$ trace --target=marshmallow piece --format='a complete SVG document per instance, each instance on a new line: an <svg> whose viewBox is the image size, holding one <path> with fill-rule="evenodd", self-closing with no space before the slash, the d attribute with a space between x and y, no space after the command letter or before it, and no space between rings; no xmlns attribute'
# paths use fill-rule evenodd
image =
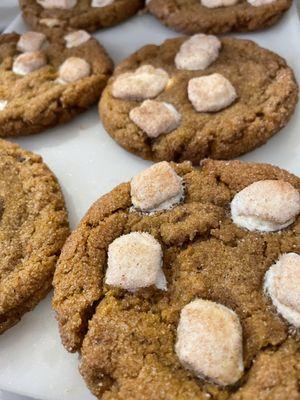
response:
<svg viewBox="0 0 300 400"><path fill-rule="evenodd" d="M42 33L29 31L20 36L19 40L17 44L17 49L22 52L31 52L40 50L46 42L46 36Z"/></svg>
<svg viewBox="0 0 300 400"><path fill-rule="evenodd" d="M8 101L4 100L0 100L0 111L3 111L6 107L8 103Z"/></svg>
<svg viewBox="0 0 300 400"><path fill-rule="evenodd" d="M131 120L151 138L155 138L164 133L168 133L176 129L180 125L181 116L172 104L168 103L151 100L145 100L140 106L135 108L131 110L129 115Z"/></svg>
<svg viewBox="0 0 300 400"><path fill-rule="evenodd" d="M282 317L297 328L300 328L300 256L295 253L287 253L282 255L276 263L270 267L265 276L264 289L270 296L275 307Z"/></svg>
<svg viewBox="0 0 300 400"><path fill-rule="evenodd" d="M91 6L97 8L104 7L109 5L113 3L115 1L113 0L92 0Z"/></svg>
<svg viewBox="0 0 300 400"><path fill-rule="evenodd" d="M232 6L238 3L240 1L238 0L201 0L201 3L204 7L211 8L227 7Z"/></svg>
<svg viewBox="0 0 300 400"><path fill-rule="evenodd" d="M37 0L37 4L38 3L45 9L70 9L74 7L77 3L77 0Z"/></svg>
<svg viewBox="0 0 300 400"><path fill-rule="evenodd" d="M262 180L251 184L235 195L231 203L231 211L232 219L234 223L251 231L256 231L271 232L280 230L290 225L294 222L296 217L300 212L300 194L292 185L287 182L280 180Z"/></svg>
<svg viewBox="0 0 300 400"><path fill-rule="evenodd" d="M164 90L169 80L169 76L167 72L162 69L154 67L150 65L143 65L133 72L124 73L118 76L115 80L112 86L112 93L114 97L123 99L134 100L142 100L155 97Z"/></svg>
<svg viewBox="0 0 300 400"><path fill-rule="evenodd" d="M70 58L66 59L59 69L59 81L62 83L71 83L77 81L86 77L89 76L91 72L91 68L89 63L84 60L84 59L76 57L68 57Z"/></svg>
<svg viewBox="0 0 300 400"><path fill-rule="evenodd" d="M175 57L175 64L178 69L187 70L203 70L209 66L213 62L218 58L220 47L221 49L221 43L217 37L212 35L196 34L184 42L181 46L179 51Z"/></svg>
<svg viewBox="0 0 300 400"><path fill-rule="evenodd" d="M19 55L15 60L13 64L13 68L12 69L15 74L21 75L25 75L30 73L43 67L47 64L47 61L45 56L43 52L39 51L35 51L33 52L29 52Z"/></svg>
<svg viewBox="0 0 300 400"><path fill-rule="evenodd" d="M249 4L250 4L255 7L258 7L274 3L277 0L247 0Z"/></svg>
<svg viewBox="0 0 300 400"><path fill-rule="evenodd" d="M181 362L187 369L191 370L200 378L206 378L222 386L233 384L240 379L244 371L243 360L242 328L238 317L234 311L220 304L208 300L196 299L184 307L181 312L179 324L177 330L177 340L175 348L178 357Z"/></svg>
<svg viewBox="0 0 300 400"><path fill-rule="evenodd" d="M133 206L142 211L151 212L169 209L173 206L181 201L184 195L183 180L167 162L163 161L158 163L143 171L134 177L131 182L131 195Z"/></svg>
<svg viewBox="0 0 300 400"><path fill-rule="evenodd" d="M154 237L147 233L143 232L134 232L122 236L116 239L109 245L108 252L108 267L106 272L105 281L106 284L122 288L133 292L139 289L154 285L159 289L166 290L167 284L165 276L162 269L162 261L163 255L161 245Z"/></svg>
<svg viewBox="0 0 300 400"><path fill-rule="evenodd" d="M87 32L83 30L79 30L68 34L64 36L64 38L66 42L66 47L68 48L72 48L77 47L86 42L91 38L91 35Z"/></svg>
<svg viewBox="0 0 300 400"><path fill-rule="evenodd" d="M220 74L215 73L210 75L191 79L188 84L188 96L196 111L201 112L215 112L225 108L232 104L235 99L237 98L237 94L235 90L230 81Z"/></svg>
<svg viewBox="0 0 300 400"><path fill-rule="evenodd" d="M46 26L51 28L56 27L61 25L61 21L59 19L55 18L43 18L39 20L39 23Z"/></svg>

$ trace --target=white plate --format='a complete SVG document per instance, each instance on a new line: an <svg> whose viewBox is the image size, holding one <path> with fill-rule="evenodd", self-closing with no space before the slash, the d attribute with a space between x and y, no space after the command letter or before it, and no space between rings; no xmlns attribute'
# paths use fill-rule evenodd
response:
<svg viewBox="0 0 300 400"><path fill-rule="evenodd" d="M76 118L69 124L49 130L44 133L15 140L24 147L42 155L59 180L63 188L70 216L70 221L73 229L94 200L114 187L118 183L128 180L135 174L150 164L130 154L117 145L105 132L95 108ZM77 370L77 355L69 355L61 345L53 313L50 308L49 296L32 312L27 314L20 323L0 337L0 388L45 400L88 400L94 398L87 390ZM105 46L116 63L143 45L149 43L159 43L168 38L177 35L163 26L149 15L140 15L117 27L95 34ZM246 160L273 163L300 175L300 113L299 108L288 125L280 134L275 135L267 144L243 157ZM293 68L300 82L300 28L295 4L278 24L269 30L236 36L253 39L263 46L277 52L286 59ZM22 32L26 27L19 17L8 29Z"/></svg>

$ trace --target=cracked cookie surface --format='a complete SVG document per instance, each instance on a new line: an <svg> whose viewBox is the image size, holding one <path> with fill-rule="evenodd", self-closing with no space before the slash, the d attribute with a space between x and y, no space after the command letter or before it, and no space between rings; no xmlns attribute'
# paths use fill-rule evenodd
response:
<svg viewBox="0 0 300 400"><path fill-rule="evenodd" d="M282 58L250 41L228 38L221 39L222 48L217 59L203 71L178 70L173 60L186 38L169 39L159 46L149 45L142 48L118 66L104 91L100 102L99 109L102 121L109 134L125 149L147 159L155 160L180 161L189 160L196 164L205 157L217 159L230 159L247 152L263 144L286 124L295 109L298 95L298 87L292 71ZM165 70L170 78L166 87L154 100L172 104L181 115L181 122L174 131L150 139L129 117L130 111L142 103L136 101L126 100L114 97L112 93L113 84L118 76L129 71L134 71L142 65L151 65ZM188 98L187 88L190 79L207 75L218 73L229 79L237 91L238 98L232 105L216 113L196 112Z"/></svg>
<svg viewBox="0 0 300 400"><path fill-rule="evenodd" d="M53 305L56 311L63 343L70 352L79 351L81 355L80 370L90 389L99 399L112 400L136 399L143 400L200 400L209 398L220 400L249 400L254 398L283 400L287 398L295 400L299 399L300 361L300 348L299 337L277 313L270 298L263 293L263 281L266 272L282 253L300 252L300 217L291 225L282 231L274 233L251 232L234 224L230 214L230 204L235 195L253 182L270 179L287 181L300 192L300 179L271 165L205 160L200 168L193 168L190 163L170 164L184 181L185 189L185 199L170 209L153 213L143 213L133 210L129 183L122 184L95 202L67 241L60 257L54 280L55 291ZM242 378L236 385L224 388L197 378L180 364L175 352L176 330L182 308L196 298L200 298L223 304L238 314L243 330L243 361L246 368ZM163 271L167 280L167 291L162 291L152 287L140 289L134 293L103 284L107 263L108 246L116 239L132 232L148 232L161 244L163 253Z"/></svg>
<svg viewBox="0 0 300 400"><path fill-rule="evenodd" d="M0 179L1 183L0 192L0 252L1 256L0 265L0 334L17 323L24 313L31 310L50 291L56 262L69 231L67 214L62 193L56 178L43 162L41 157L3 140L0 140Z"/></svg>

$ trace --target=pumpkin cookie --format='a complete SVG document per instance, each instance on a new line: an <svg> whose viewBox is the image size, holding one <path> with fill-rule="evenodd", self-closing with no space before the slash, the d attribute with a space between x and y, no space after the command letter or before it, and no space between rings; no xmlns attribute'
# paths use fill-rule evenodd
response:
<svg viewBox="0 0 300 400"><path fill-rule="evenodd" d="M41 157L3 140L0 141L0 246L0 334L19 321L23 314L34 308L37 304L50 290L56 262L69 231L67 214L62 193L56 178L43 162Z"/></svg>
<svg viewBox="0 0 300 400"><path fill-rule="evenodd" d="M218 400L273 399L282 400L299 398L300 360L300 343L297 331L300 325L299 287L300 283L300 179L272 165L205 160L199 168L193 168L188 161L181 164L160 162L134 177L130 183L122 184L95 202L65 244L54 277L55 290L53 304L57 314L62 341L67 350L81 352L80 371L93 394L101 400L202 400L208 398Z"/></svg>
<svg viewBox="0 0 300 400"><path fill-rule="evenodd" d="M219 34L234 31L251 31L266 28L276 23L287 9L291 6L293 0L149 0L147 6L150 12L158 18L163 23L169 27L178 31L190 34L201 32Z"/></svg>
<svg viewBox="0 0 300 400"><path fill-rule="evenodd" d="M177 161L190 160L197 165L202 158L229 159L247 152L263 144L286 124L293 113L298 99L298 87L292 71L282 58L250 41L231 38L220 39L211 35L198 34L189 38L179 38L167 40L160 46L148 45L139 50L118 66L103 93L99 108L101 118L108 133L125 149L147 159L158 161L162 160Z"/></svg>
<svg viewBox="0 0 300 400"><path fill-rule="evenodd" d="M81 30L67 33L64 37L57 36L51 40L41 33L37 32L28 32L20 36L16 33L0 35L0 136L16 136L37 133L51 126L66 122L89 107L98 100L112 70L112 62L101 45L86 32Z"/></svg>

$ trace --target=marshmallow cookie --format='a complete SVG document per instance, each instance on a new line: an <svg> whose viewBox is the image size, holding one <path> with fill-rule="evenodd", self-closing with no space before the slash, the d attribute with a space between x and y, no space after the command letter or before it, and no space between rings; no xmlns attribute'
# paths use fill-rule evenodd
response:
<svg viewBox="0 0 300 400"><path fill-rule="evenodd" d="M69 352L80 352L80 371L89 388L99 400L192 400L299 399L300 357L299 329L300 323L300 179L278 168L264 164L249 164L238 161L226 161L204 160L200 167L193 167L189 161L178 164L162 161L139 173L128 183L122 184L95 202L65 244L55 272L53 305L57 315L62 342Z"/></svg>
<svg viewBox="0 0 300 400"><path fill-rule="evenodd" d="M149 0L147 3L147 9L164 24L172 29L189 34L200 33L198 32L218 34L234 31L252 31L266 28L275 24L292 4L292 0Z"/></svg>
<svg viewBox="0 0 300 400"><path fill-rule="evenodd" d="M282 58L250 41L231 38L219 39L213 35L197 34L191 37L171 39L158 46L149 44L139 50L118 66L103 93L99 108L101 118L108 133L125 149L147 159L158 161L180 161L189 160L197 165L202 158L227 159L234 158L263 144L285 125L294 111L298 98L298 87L292 71Z"/></svg>
<svg viewBox="0 0 300 400"><path fill-rule="evenodd" d="M69 28L76 29L83 29L90 32L115 25L131 17L144 7L144 0L19 0L20 6L22 10L25 21L34 29L50 35L54 32L58 32L65 31Z"/></svg>
<svg viewBox="0 0 300 400"><path fill-rule="evenodd" d="M67 214L62 193L56 178L43 162L41 157L1 139L0 144L0 271L0 334L18 322L23 314L33 309L37 304L51 289L55 265L63 245L69 233L69 228Z"/></svg>
<svg viewBox="0 0 300 400"><path fill-rule="evenodd" d="M46 37L43 33L30 31L20 35L14 33L0 35L0 136L16 136L36 133L55 125L66 122L85 110L98 100L112 70L112 62L101 45L84 30L70 32L63 36L57 36L52 40Z"/></svg>

